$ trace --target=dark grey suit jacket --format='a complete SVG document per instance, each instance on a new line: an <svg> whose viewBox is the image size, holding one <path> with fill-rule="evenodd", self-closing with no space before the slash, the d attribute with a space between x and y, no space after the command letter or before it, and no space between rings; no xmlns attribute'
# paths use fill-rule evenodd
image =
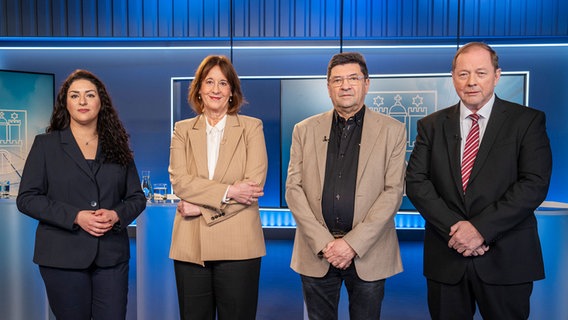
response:
<svg viewBox="0 0 568 320"><path fill-rule="evenodd" d="M534 211L546 197L551 174L552 158L543 112L496 98L471 175L466 194L461 191L460 154L460 133L459 104L439 111L418 121L418 136L407 168L406 191L409 198L426 221L424 249L424 273L427 278L446 283L457 283L464 274L467 262L472 259L481 280L494 284L512 284L532 281L544 278L544 267ZM484 256L466 258L447 246L451 226L461 220L471 221L491 248Z"/></svg>
<svg viewBox="0 0 568 320"><path fill-rule="evenodd" d="M23 213L39 221L36 234L34 262L40 265L63 268L88 268L94 261L100 267L112 266L128 260L130 256L127 227L145 208L146 200L141 190L139 177L134 162L126 167L117 164L105 163L99 149L92 171L82 154L69 129L36 136L25 165L18 193L17 202L18 209ZM94 237L73 223L78 212L82 210L95 210L100 208L116 210L121 223L101 237Z"/></svg>

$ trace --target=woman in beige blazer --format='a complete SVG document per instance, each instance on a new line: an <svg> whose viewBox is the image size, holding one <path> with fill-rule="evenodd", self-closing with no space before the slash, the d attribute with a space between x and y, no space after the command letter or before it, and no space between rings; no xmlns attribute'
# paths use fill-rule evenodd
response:
<svg viewBox="0 0 568 320"><path fill-rule="evenodd" d="M171 144L169 172L173 190L181 200L178 206L173 228L170 256L174 263L181 319L255 319L257 306L261 256L265 255L265 247L258 206L258 197L262 196L267 168L267 157L262 122L258 119L237 114L244 101L238 77L230 61L225 56L208 56L201 63L189 89L188 101L198 115L194 118L176 122Z"/></svg>

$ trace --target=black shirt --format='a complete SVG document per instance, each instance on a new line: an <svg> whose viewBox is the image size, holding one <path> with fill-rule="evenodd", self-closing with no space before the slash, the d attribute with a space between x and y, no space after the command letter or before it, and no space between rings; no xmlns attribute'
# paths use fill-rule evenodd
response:
<svg viewBox="0 0 568 320"><path fill-rule="evenodd" d="M332 234L337 237L341 237L352 229L355 199L355 194L357 178L357 172L361 138L363 127L363 120L366 107L364 106L356 114L348 119L343 119L335 110L328 143L326 166L322 200L322 207L324 218L328 228Z"/></svg>

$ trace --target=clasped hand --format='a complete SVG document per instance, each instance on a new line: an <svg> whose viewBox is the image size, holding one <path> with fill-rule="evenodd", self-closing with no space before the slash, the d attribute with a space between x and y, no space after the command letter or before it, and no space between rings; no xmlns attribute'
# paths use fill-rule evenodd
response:
<svg viewBox="0 0 568 320"><path fill-rule="evenodd" d="M489 250L489 246L485 245L483 236L478 231L469 221L460 221L450 227L450 239L448 243L448 247L452 248L465 257L474 256L480 256Z"/></svg>
<svg viewBox="0 0 568 320"><path fill-rule="evenodd" d="M79 211L77 215L74 223L80 226L84 230L88 233L96 237L100 237L113 228L114 224L118 222L119 220L117 213L113 210L101 209L96 210L83 210Z"/></svg>
<svg viewBox="0 0 568 320"><path fill-rule="evenodd" d="M347 269L351 265L352 261L356 254L352 247L343 239L335 239L327 244L325 248L322 250L323 256L330 264L336 268L343 270Z"/></svg>

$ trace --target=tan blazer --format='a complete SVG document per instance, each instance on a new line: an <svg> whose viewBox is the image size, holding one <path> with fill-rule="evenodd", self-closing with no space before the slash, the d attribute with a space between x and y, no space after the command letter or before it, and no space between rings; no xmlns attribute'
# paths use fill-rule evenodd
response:
<svg viewBox="0 0 568 320"><path fill-rule="evenodd" d="M386 278L402 271L402 265L394 221L394 216L399 208L402 198L405 165L406 139L405 126L398 121L367 109L365 113L361 142L356 187L353 228L343 239L357 252L354 261L358 276L363 280L372 281ZM326 259L318 257L318 253L334 238L328 230L323 216L321 203L326 163L328 142L325 137L329 137L333 114L333 110L308 118L294 127L286 187L286 200L297 224L291 267L295 271L305 276L322 277L328 272L329 264Z"/></svg>
<svg viewBox="0 0 568 320"><path fill-rule="evenodd" d="M265 255L265 246L259 212L258 202L248 206L231 201L227 204L222 201L228 186L237 181L252 180L264 186L267 169L267 156L262 124L259 119L240 115L228 115L213 180L208 179L206 126L205 116L201 115L194 118L176 122L171 143L169 172L173 190L178 197L201 207L202 216L188 218L184 218L177 214L174 220L172 239L169 258L203 265L204 261L221 260L237 260L255 258Z"/></svg>

